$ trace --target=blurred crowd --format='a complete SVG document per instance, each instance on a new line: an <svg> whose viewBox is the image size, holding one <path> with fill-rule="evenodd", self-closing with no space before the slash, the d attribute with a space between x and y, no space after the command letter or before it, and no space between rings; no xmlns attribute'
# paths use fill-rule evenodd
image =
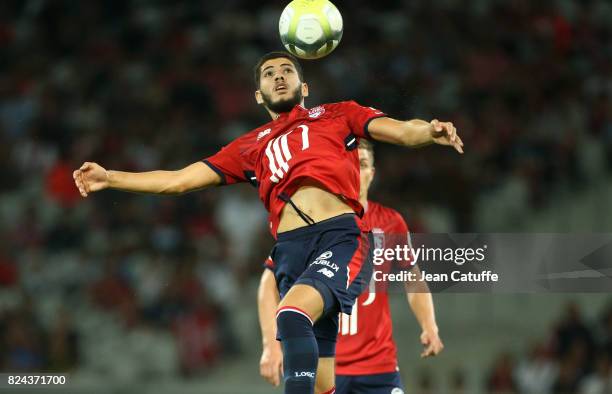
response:
<svg viewBox="0 0 612 394"><path fill-rule="evenodd" d="M0 370L64 370L99 357L82 352L97 340L94 323L101 312L115 317L118 325L176 338L179 370L186 374L201 373L239 350L227 311L242 299L242 286L261 272L261 263L273 242L266 229L266 215L249 185L173 197L140 196L109 191L82 199L73 185L72 172L85 160L122 170L177 169L209 155L240 134L269 120L253 99L252 66L264 52L281 49L276 26L281 7L278 1L180 1L112 0L77 2L66 0L3 0L0 4L0 360ZM520 231L521 219L549 204L560 190L580 191L591 186L612 169L612 3L605 0L571 1L357 1L336 2L345 20L344 40L330 57L303 65L312 92L305 105L353 99L366 106L376 106L396 118L449 119L456 124L467 147L464 157L439 147L410 151L377 146L377 178L371 195L405 214L413 231ZM599 363L594 357L588 371L596 373Z"/></svg>
<svg viewBox="0 0 612 394"><path fill-rule="evenodd" d="M591 322L584 319L577 304L568 304L564 314L554 326L548 338L539 343L533 344L526 357L515 362L515 356L510 353L501 354L494 363L487 382L487 388L490 393L520 394L606 394L612 392L612 304L608 305L597 321Z"/></svg>
<svg viewBox="0 0 612 394"><path fill-rule="evenodd" d="M547 336L527 346L502 352L491 362L490 368L486 373L484 393L493 394L608 394L612 392L612 302L607 306L593 322L585 318L577 304L568 303L563 314L552 326ZM467 394L471 392L466 377L466 367L462 366L453 370L447 382L449 394ZM418 374L416 394L432 394L440 391L433 379L430 370L425 369Z"/></svg>

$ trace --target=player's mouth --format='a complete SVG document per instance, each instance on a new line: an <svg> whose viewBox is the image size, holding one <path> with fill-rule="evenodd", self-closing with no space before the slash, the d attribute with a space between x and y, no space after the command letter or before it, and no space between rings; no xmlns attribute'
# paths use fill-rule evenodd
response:
<svg viewBox="0 0 612 394"><path fill-rule="evenodd" d="M274 90L276 92L285 91L289 90L288 89L287 85L283 84L280 84L276 86Z"/></svg>

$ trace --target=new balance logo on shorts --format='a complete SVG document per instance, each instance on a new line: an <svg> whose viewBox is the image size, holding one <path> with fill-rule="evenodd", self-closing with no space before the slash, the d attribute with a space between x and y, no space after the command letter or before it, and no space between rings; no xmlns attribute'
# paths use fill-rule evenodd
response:
<svg viewBox="0 0 612 394"><path fill-rule="evenodd" d="M324 267L317 271L318 273L322 273L324 275L329 278L333 277L336 274L330 270L329 269Z"/></svg>

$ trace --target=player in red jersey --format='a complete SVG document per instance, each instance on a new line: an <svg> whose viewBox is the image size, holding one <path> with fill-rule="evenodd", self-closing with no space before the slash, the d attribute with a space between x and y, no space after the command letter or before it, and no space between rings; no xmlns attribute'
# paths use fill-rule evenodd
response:
<svg viewBox="0 0 612 394"><path fill-rule="evenodd" d="M87 162L72 174L82 195L108 188L134 192L161 194L180 194L213 186L250 182L258 188L260 198L269 212L271 233L278 239L273 251L286 273L279 285L281 297L276 322L283 348L285 372L285 392L297 393L332 392L334 384L334 358L336 334L331 333L338 310L349 313L367 274L363 263L367 257L367 242L362 235L360 219L363 209L358 200L359 168L356 145L362 137L404 146L418 147L434 143L449 146L461 153L463 144L451 122L417 120L399 121L388 117L380 111L350 102L322 105L308 110L303 106L308 90L298 60L287 53L275 52L263 56L255 67L256 101L268 111L273 120L231 142L215 155L176 171L156 171L136 173L107 170L95 163ZM313 269L308 263L316 252L318 264L330 263L334 270ZM317 329L328 336L315 337Z"/></svg>
<svg viewBox="0 0 612 394"><path fill-rule="evenodd" d="M367 394L400 393L404 390L398 370L395 344L392 335L392 325L386 289L375 291L372 281L370 289L359 296L355 304L351 315L342 314L340 318L339 336L336 351L336 394L356 392ZM382 205L368 200L368 190L374 175L374 155L371 143L362 139L359 146L360 172L360 201L366 210L363 219L382 242L378 247L393 248L395 244L409 242L409 233L408 226L398 212ZM263 350L260 362L260 374L273 385L280 384L282 373L282 352L280 344L276 339L275 327L269 323L277 307L279 297L274 273L275 265L271 259L267 258L258 293L258 307L262 334ZM425 282L416 281L405 285L409 304L422 329L421 341L425 347L421 357L436 356L444 347L439 337L431 295ZM389 260L376 269L387 272L391 269ZM410 268L410 261L395 262L403 269ZM413 269L416 274L421 275L416 265Z"/></svg>

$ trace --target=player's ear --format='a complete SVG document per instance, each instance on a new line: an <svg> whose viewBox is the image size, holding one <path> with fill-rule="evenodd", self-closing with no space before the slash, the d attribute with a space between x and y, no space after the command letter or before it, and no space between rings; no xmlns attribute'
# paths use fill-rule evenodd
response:
<svg viewBox="0 0 612 394"><path fill-rule="evenodd" d="M308 88L308 84L304 82L301 87L302 92L302 96L304 97L308 97L309 93Z"/></svg>
<svg viewBox="0 0 612 394"><path fill-rule="evenodd" d="M264 102L261 91L259 89L255 91L255 99L258 104L263 104Z"/></svg>

